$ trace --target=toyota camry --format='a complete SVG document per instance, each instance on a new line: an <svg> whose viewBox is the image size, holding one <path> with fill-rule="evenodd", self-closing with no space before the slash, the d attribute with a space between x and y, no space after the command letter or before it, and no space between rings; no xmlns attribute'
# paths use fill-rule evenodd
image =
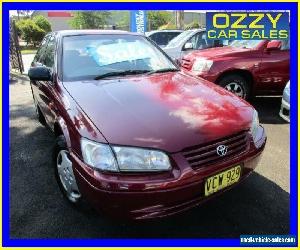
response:
<svg viewBox="0 0 300 250"><path fill-rule="evenodd" d="M171 215L195 206L238 184L250 174L258 163L266 142L266 136L255 109L245 101L219 86L180 70L172 60L156 45L143 35L120 31L70 30L50 33L45 36L28 73L38 120L52 130L56 139L53 151L53 164L58 184L66 199L76 205L85 200L99 210L113 215L136 219L145 219Z"/></svg>

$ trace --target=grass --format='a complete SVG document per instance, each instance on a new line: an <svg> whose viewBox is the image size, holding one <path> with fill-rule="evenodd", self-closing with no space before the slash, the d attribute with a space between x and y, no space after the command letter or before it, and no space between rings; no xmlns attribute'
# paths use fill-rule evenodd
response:
<svg viewBox="0 0 300 250"><path fill-rule="evenodd" d="M30 54L36 54L36 51L38 50L23 49L25 50L21 50L21 54L23 55Z"/></svg>
<svg viewBox="0 0 300 250"><path fill-rule="evenodd" d="M27 45L29 46L20 46L21 53L22 55L31 54L36 54L37 48L31 45Z"/></svg>

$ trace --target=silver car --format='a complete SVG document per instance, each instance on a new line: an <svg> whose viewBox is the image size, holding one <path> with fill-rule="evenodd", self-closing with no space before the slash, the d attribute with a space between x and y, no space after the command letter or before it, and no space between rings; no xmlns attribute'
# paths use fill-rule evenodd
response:
<svg viewBox="0 0 300 250"><path fill-rule="evenodd" d="M227 45L228 41L214 40L210 40L206 38L206 29L202 28L204 29L197 29L187 30L183 32L179 35L172 39L163 49L173 60L177 60L181 59L184 55L194 50L207 49L205 48L217 47L225 45Z"/></svg>
<svg viewBox="0 0 300 250"><path fill-rule="evenodd" d="M281 108L279 114L285 121L290 122L290 82L289 80L284 90L282 100Z"/></svg>
<svg viewBox="0 0 300 250"><path fill-rule="evenodd" d="M166 46L170 41L183 32L182 30L157 30L153 31L147 32L144 34L148 37L158 45L162 48Z"/></svg>

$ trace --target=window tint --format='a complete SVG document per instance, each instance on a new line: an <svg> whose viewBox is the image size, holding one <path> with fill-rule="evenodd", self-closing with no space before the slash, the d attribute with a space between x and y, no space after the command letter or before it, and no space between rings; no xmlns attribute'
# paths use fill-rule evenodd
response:
<svg viewBox="0 0 300 250"><path fill-rule="evenodd" d="M41 60L43 56L47 46L47 43L49 39L50 35L46 35L48 36L45 36L41 43L36 55L34 59L34 62L41 62Z"/></svg>
<svg viewBox="0 0 300 250"><path fill-rule="evenodd" d="M185 31L178 35L174 38L168 43L167 47L176 47L180 41L184 40L185 38L186 37L190 35L193 31L192 30L189 30Z"/></svg>
<svg viewBox="0 0 300 250"><path fill-rule="evenodd" d="M206 37L206 33L202 32L200 32L196 34L187 41L191 43L192 43L193 47L193 49L203 49L208 47L207 44Z"/></svg>
<svg viewBox="0 0 300 250"><path fill-rule="evenodd" d="M282 44L281 46L281 50L290 50L290 40L288 39L284 40L281 40Z"/></svg>
<svg viewBox="0 0 300 250"><path fill-rule="evenodd" d="M166 45L168 42L168 36L167 32L161 32L163 33L158 33L157 40L157 44L162 45Z"/></svg>
<svg viewBox="0 0 300 250"><path fill-rule="evenodd" d="M157 33L150 35L149 38L156 43L157 43Z"/></svg>
<svg viewBox="0 0 300 250"><path fill-rule="evenodd" d="M169 42L170 41L175 37L181 33L179 32L159 32L161 33L156 33L149 37L151 38L151 39L159 45L167 45Z"/></svg>
<svg viewBox="0 0 300 250"><path fill-rule="evenodd" d="M167 44L174 38L180 34L182 32L169 32L168 34L167 43L165 44Z"/></svg>
<svg viewBox="0 0 300 250"><path fill-rule="evenodd" d="M49 40L45 51L45 55L43 59L43 64L47 66L48 67L52 67L54 63L54 56L55 46L55 42L56 40L54 35L52 35Z"/></svg>

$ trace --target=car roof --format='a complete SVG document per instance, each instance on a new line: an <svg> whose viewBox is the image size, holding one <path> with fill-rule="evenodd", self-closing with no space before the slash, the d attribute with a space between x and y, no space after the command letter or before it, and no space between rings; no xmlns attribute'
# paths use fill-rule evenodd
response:
<svg viewBox="0 0 300 250"><path fill-rule="evenodd" d="M134 32L130 32L121 30L105 30L89 29L81 30L61 30L54 33L56 33L60 36L67 36L86 35L102 34L106 35L127 35L142 35L144 34Z"/></svg>
<svg viewBox="0 0 300 250"><path fill-rule="evenodd" d="M207 29L205 28L198 28L194 29L188 29L191 31L197 32L198 31L204 31ZM187 31L188 31L188 30L184 30Z"/></svg>
<svg viewBox="0 0 300 250"><path fill-rule="evenodd" d="M182 32L185 30L173 29L168 29L164 30L155 30L148 32L144 33L148 36L156 33L173 32Z"/></svg>

